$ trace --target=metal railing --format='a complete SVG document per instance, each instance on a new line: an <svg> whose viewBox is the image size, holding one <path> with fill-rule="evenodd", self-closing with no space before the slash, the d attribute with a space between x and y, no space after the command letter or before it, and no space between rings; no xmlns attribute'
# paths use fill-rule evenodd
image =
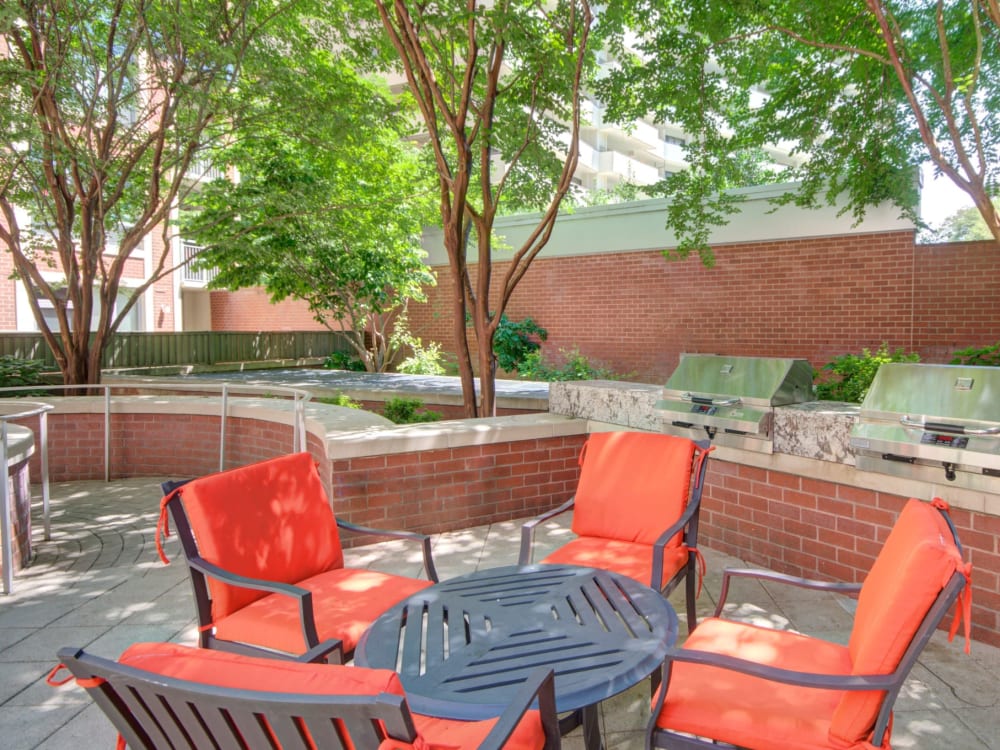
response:
<svg viewBox="0 0 1000 750"><path fill-rule="evenodd" d="M218 268L204 268L196 269L192 267L192 259L196 257L202 250L202 246L186 241L182 241L182 251L184 260L187 264L183 267L182 276L183 282L207 283L213 280L218 274Z"/></svg>
<svg viewBox="0 0 1000 750"><path fill-rule="evenodd" d="M48 448L47 412L55 408L53 404L16 400L4 401L4 395L27 391L36 393L41 387L48 391L99 391L103 396L104 482L110 482L111 442L111 409L113 389L137 390L190 391L201 393L218 391L221 399L220 422L219 471L225 470L227 422L229 416L230 398L233 393L291 397L293 404L293 430L292 453L305 450L307 443L305 413L305 406L312 397L308 391L285 386L267 386L200 383L196 384L137 383L131 384L24 386L0 388L0 408L11 406L28 408L0 414L0 464L7 473L7 421L38 416L45 539L50 540ZM13 535L10 510L9 480L4 476L2 496L2 529L4 595L12 591Z"/></svg>
<svg viewBox="0 0 1000 750"><path fill-rule="evenodd" d="M0 544L2 548L3 572L3 594L11 594L13 587L13 527L11 517L11 498L8 459L8 421L38 416L39 420L39 437L42 483L44 540L51 540L49 504L48 446L47 435L47 412L54 408L51 404L28 401L21 401L16 404L20 408L15 411L0 414L0 463L3 473L0 495Z"/></svg>

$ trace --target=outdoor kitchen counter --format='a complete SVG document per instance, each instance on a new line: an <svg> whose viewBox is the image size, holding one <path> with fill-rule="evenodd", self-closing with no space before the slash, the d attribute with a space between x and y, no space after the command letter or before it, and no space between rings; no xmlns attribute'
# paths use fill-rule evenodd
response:
<svg viewBox="0 0 1000 750"><path fill-rule="evenodd" d="M1000 517L1000 477L995 492L976 491L949 484L942 471L916 466L911 479L858 470L849 442L849 433L859 414L859 405L837 402L817 401L774 407L773 453L762 453L719 445L714 454L717 459L860 488L866 490L928 500L939 495L956 507ZM605 381L550 383L549 404L550 412L589 420L594 423L638 429L659 430L659 419L654 406L663 392L663 385Z"/></svg>

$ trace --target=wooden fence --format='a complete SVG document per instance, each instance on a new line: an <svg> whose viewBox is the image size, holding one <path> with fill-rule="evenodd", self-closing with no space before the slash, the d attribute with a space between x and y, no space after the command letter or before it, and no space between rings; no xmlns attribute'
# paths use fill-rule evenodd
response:
<svg viewBox="0 0 1000 750"><path fill-rule="evenodd" d="M169 333L115 333L105 352L103 367L107 369L193 365L213 365L221 363L325 357L334 352L349 352L350 348L343 334L327 331L297 331L293 332L191 332ZM42 361L46 369L57 369L55 358L40 334L28 333L0 333L0 354Z"/></svg>

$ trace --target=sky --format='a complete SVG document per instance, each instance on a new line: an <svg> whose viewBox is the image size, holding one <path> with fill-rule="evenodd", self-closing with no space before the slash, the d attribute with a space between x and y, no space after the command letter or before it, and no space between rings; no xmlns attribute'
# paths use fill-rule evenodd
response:
<svg viewBox="0 0 1000 750"><path fill-rule="evenodd" d="M965 193L960 190L947 178L935 178L932 169L926 164L923 170L923 186L921 192L921 217L929 224L933 226L939 224L959 210L973 205L971 198Z"/></svg>

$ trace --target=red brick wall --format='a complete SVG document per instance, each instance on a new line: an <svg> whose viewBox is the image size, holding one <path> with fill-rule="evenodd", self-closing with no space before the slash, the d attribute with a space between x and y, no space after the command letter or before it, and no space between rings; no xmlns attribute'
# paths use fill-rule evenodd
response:
<svg viewBox="0 0 1000 750"><path fill-rule="evenodd" d="M911 231L719 246L715 268L704 268L697 258L668 263L658 251L537 259L517 288L507 312L513 320L531 316L550 333L544 349L547 356L576 347L588 357L646 382L662 382L673 372L681 352L808 358L818 368L838 355L882 344L922 353L924 361L948 361L955 348L994 343L1000 338L1000 278L996 248L989 242L915 247ZM412 331L453 351L450 323L450 283L446 268L438 268L438 286L430 290L427 304L409 306Z"/></svg>
<svg viewBox="0 0 1000 750"><path fill-rule="evenodd" d="M769 470L712 460L708 468L699 535L704 546L740 557L749 564L793 575L849 582L863 581L907 498ZM972 635L977 639L1000 647L1000 518L955 508L950 510L968 561L973 564Z"/></svg>
<svg viewBox="0 0 1000 750"><path fill-rule="evenodd" d="M16 320L16 285L21 283L10 278L13 271L13 262L9 251L4 248L0 248L0 300L4 300L0 305L0 331L17 331Z"/></svg>
<svg viewBox="0 0 1000 750"><path fill-rule="evenodd" d="M271 303L269 296L262 288L240 290L235 292L211 292L211 301L212 331L279 331L324 330L323 326L316 321L305 303L297 300L287 300L278 304Z"/></svg>
<svg viewBox="0 0 1000 750"><path fill-rule="evenodd" d="M580 435L329 461L322 441L310 435L308 449L317 459L337 514L347 520L384 528L405 528L430 533L531 516L565 501L573 493L578 477L577 457L585 435ZM781 572L840 581L860 581L872 563L904 503L903 497L713 459L708 468L700 535L704 545ZM209 416L118 414L113 417L112 476L192 477L217 470L219 433L217 418ZM957 509L951 511L968 558L973 564L973 637L1000 647L1000 518ZM53 481L103 478L103 419L95 415L49 415L50 463ZM291 448L291 427L248 419L232 419L227 425L228 465L234 466L287 453ZM39 477L36 453L31 470L34 478ZM24 423L36 430L33 419Z"/></svg>
<svg viewBox="0 0 1000 750"><path fill-rule="evenodd" d="M332 479L334 506L337 513L359 523L385 527L396 527L431 533L532 516L567 500L573 493L579 474L577 459L585 436L525 440L514 442L332 461Z"/></svg>

